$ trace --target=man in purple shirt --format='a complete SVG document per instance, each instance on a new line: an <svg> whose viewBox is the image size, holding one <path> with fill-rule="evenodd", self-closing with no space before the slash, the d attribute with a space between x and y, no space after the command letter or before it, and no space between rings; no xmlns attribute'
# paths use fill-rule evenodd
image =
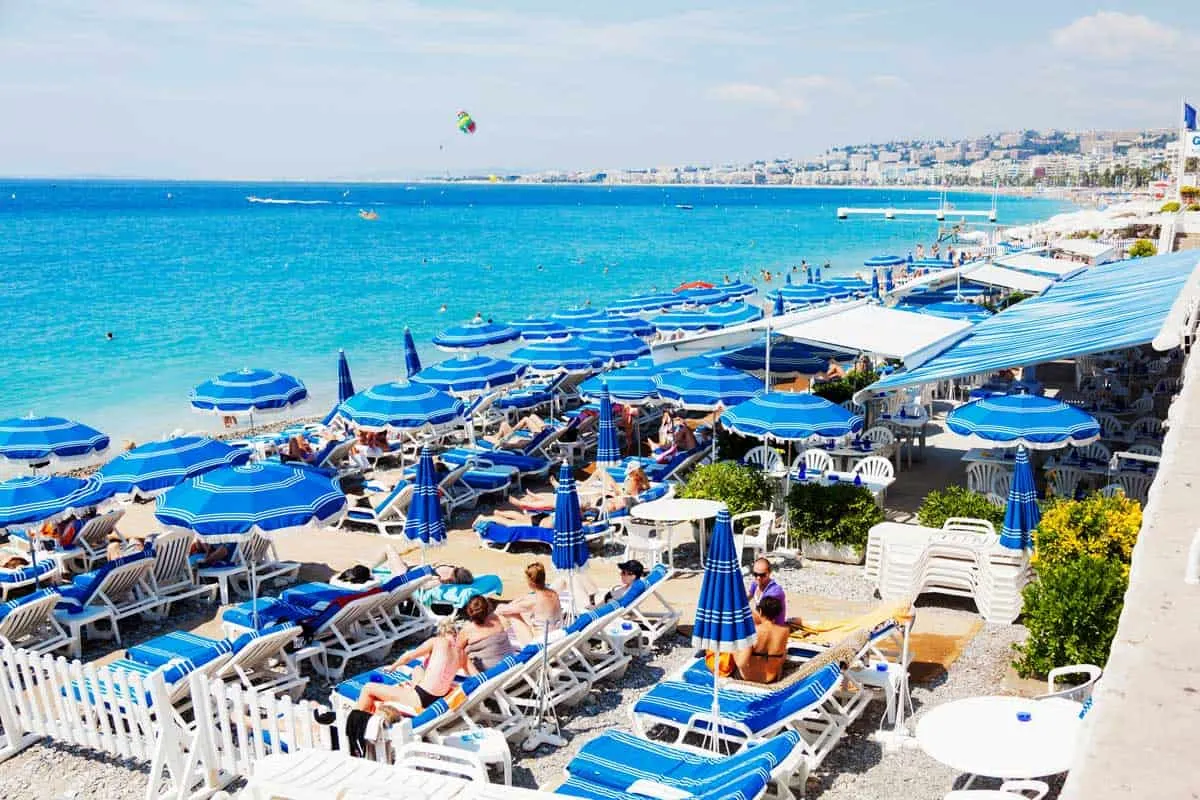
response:
<svg viewBox="0 0 1200 800"><path fill-rule="evenodd" d="M780 611L773 620L776 624L787 625L786 595L781 586L772 579L771 563L764 558L759 558L754 563L752 569L752 576L748 591L748 598L756 624L761 621L758 609L758 603L764 596L775 596L780 602Z"/></svg>

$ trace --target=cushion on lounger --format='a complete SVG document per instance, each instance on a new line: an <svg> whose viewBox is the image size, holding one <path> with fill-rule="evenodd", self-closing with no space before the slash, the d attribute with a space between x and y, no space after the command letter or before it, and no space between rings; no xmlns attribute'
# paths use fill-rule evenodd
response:
<svg viewBox="0 0 1200 800"><path fill-rule="evenodd" d="M8 583L19 584L31 582L37 577L41 577L55 570L58 562L47 558L41 558L36 565L30 565L13 569L0 569L0 583Z"/></svg>
<svg viewBox="0 0 1200 800"><path fill-rule="evenodd" d="M224 639L215 639L184 631L176 631L162 635L130 648L125 652L128 660L153 667L161 666L174 660L183 659L199 664L203 664L223 654L234 652L232 643Z"/></svg>
<svg viewBox="0 0 1200 800"><path fill-rule="evenodd" d="M243 628L265 631L269 627L284 624L301 624L313 620L320 613L314 609L287 603L277 598L259 598L251 601L247 601L227 609L222 614L222 620ZM257 611L257 628L254 624Z"/></svg>
<svg viewBox="0 0 1200 800"><path fill-rule="evenodd" d="M2 620L15 610L20 608L25 605L38 601L48 596L59 596L58 592L53 588L45 588L13 600L8 601L0 604L0 620Z"/></svg>
<svg viewBox="0 0 1200 800"><path fill-rule="evenodd" d="M116 567L150 558L154 554L148 549L110 561L95 570L75 576L71 584L58 589L62 599L58 606L58 610L63 610L70 614L76 614L82 612L93 599L104 578Z"/></svg>
<svg viewBox="0 0 1200 800"><path fill-rule="evenodd" d="M415 595L419 602L427 606L435 604L446 604L458 609L464 608L473 597L483 595L500 595L503 591L503 583L497 575L483 575L477 576L471 584L438 584L432 587L419 590Z"/></svg>

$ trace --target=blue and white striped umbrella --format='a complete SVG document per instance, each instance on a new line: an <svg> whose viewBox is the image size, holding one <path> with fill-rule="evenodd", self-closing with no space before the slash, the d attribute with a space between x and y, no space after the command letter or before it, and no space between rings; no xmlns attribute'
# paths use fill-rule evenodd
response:
<svg viewBox="0 0 1200 800"><path fill-rule="evenodd" d="M112 493L95 477L84 479L65 476L43 476L16 477L0 482L0 529L12 526L40 522L93 507L110 497Z"/></svg>
<svg viewBox="0 0 1200 800"><path fill-rule="evenodd" d="M811 286L819 288L825 292L830 299L846 299L854 296L855 290L852 285L840 283L815 281ZM855 279L859 286L866 287L862 282Z"/></svg>
<svg viewBox="0 0 1200 800"><path fill-rule="evenodd" d="M30 466L43 464L47 462L68 463L89 460L102 453L108 448L110 441L108 436L84 424L59 417L29 417L0 420L0 461Z"/></svg>
<svg viewBox="0 0 1200 800"><path fill-rule="evenodd" d="M380 384L356 394L338 407L338 414L363 429L373 431L412 429L428 426L436 427L458 422L464 414L464 406L460 400L429 385L406 381Z"/></svg>
<svg viewBox="0 0 1200 800"><path fill-rule="evenodd" d="M803 441L814 437L837 438L863 429L863 418L819 396L808 393L775 391L763 393L724 412L719 420L728 429L741 435L761 439L772 439L782 441Z"/></svg>
<svg viewBox="0 0 1200 800"><path fill-rule="evenodd" d="M777 292L774 294L772 316L778 317L783 315L785 311L784 301L781 293Z"/></svg>
<svg viewBox="0 0 1200 800"><path fill-rule="evenodd" d="M576 331L581 330L587 321L605 316L605 311L588 307L575 307L554 312L550 315L550 319L563 325L569 330Z"/></svg>
<svg viewBox="0 0 1200 800"><path fill-rule="evenodd" d="M1023 447L1018 447L999 543L1003 547L1020 550L1032 547L1032 532L1036 529L1041 517L1037 501L1035 481L1027 450Z"/></svg>
<svg viewBox="0 0 1200 800"><path fill-rule="evenodd" d="M163 524L193 531L200 538L211 543L231 543L239 541L253 533L278 534L334 523L344 512L347 502L336 478L311 468L267 462L222 467L188 479L159 496L154 516Z"/></svg>
<svg viewBox="0 0 1200 800"><path fill-rule="evenodd" d="M115 494L146 498L154 496L196 475L221 467L246 463L253 453L248 449L233 447L226 443L206 437L187 436L148 443L122 453L98 469L97 476L105 487Z"/></svg>
<svg viewBox="0 0 1200 800"><path fill-rule="evenodd" d="M510 385L518 381L525 370L524 366L505 359L498 359L482 355L452 358L427 367L412 378L413 382L425 384L451 394L463 394L489 390Z"/></svg>
<svg viewBox="0 0 1200 800"><path fill-rule="evenodd" d="M719 287L712 288L696 288L686 289L676 292L676 295L690 305L704 306L720 304L728 301L731 297Z"/></svg>
<svg viewBox="0 0 1200 800"><path fill-rule="evenodd" d="M639 404L657 397L658 389L656 379L664 370L651 364L636 363L589 378L579 384L579 391L583 396L593 399L598 398L602 390L607 390L612 398L627 404Z"/></svg>
<svg viewBox="0 0 1200 800"><path fill-rule="evenodd" d="M883 271L884 278L883 289L886 292L891 292L894 288L895 284L894 284L892 267L886 267Z"/></svg>
<svg viewBox="0 0 1200 800"><path fill-rule="evenodd" d="M754 295L758 290L756 287L739 279L735 282L723 284L718 287L729 299L742 299ZM790 273L788 277L790 280Z"/></svg>
<svg viewBox="0 0 1200 800"><path fill-rule="evenodd" d="M584 566L588 560L589 552L583 533L582 515L574 479L570 465L565 462L560 466L558 484L556 492L553 541L552 546L552 562L557 570L573 570Z"/></svg>
<svg viewBox="0 0 1200 800"><path fill-rule="evenodd" d="M726 507L718 511L705 559L703 576L697 603L692 634L693 648L729 653L748 647L756 641L756 632L740 567L740 555L735 546L730 513Z"/></svg>
<svg viewBox="0 0 1200 800"><path fill-rule="evenodd" d="M642 356L649 354L650 349L647 343L636 336L618 331L588 331L579 336L580 343L601 358L603 364L623 364L633 361Z"/></svg>
<svg viewBox="0 0 1200 800"><path fill-rule="evenodd" d="M599 409L596 463L601 467L614 466L622 461L616 426L614 422L611 398L606 385L602 385L599 395Z"/></svg>
<svg viewBox="0 0 1200 800"><path fill-rule="evenodd" d="M406 376L411 379L415 375L421 371L422 367L413 336L410 329L406 326L404 330L404 359L406 370Z"/></svg>
<svg viewBox="0 0 1200 800"><path fill-rule="evenodd" d="M565 338L573 331L558 321L543 318L529 317L509 323L512 327L519 331L520 337L526 341L538 341Z"/></svg>
<svg viewBox="0 0 1200 800"><path fill-rule="evenodd" d="M813 283L813 270L811 266L805 266L805 283Z"/></svg>
<svg viewBox="0 0 1200 800"><path fill-rule="evenodd" d="M614 332L619 332L635 336L652 336L655 330L653 325L640 317L632 316L618 316L606 314L602 316L587 320L582 324L582 332L586 333L595 331Z"/></svg>
<svg viewBox="0 0 1200 800"><path fill-rule="evenodd" d="M881 300L881 288L878 271L874 270L873 269L870 286L870 296L877 300Z"/></svg>
<svg viewBox="0 0 1200 800"><path fill-rule="evenodd" d="M820 266L816 266L813 270L813 274L814 282L818 283L822 283L822 272Z"/></svg>
<svg viewBox="0 0 1200 800"><path fill-rule="evenodd" d="M338 376L337 386L338 392L338 399L331 410L322 420L322 424L329 425L337 413L337 406L353 395L355 391L347 359L344 350L339 349L337 370Z"/></svg>
<svg viewBox="0 0 1200 800"><path fill-rule="evenodd" d="M773 376L790 376L820 373L825 369L831 354L825 351L820 351L795 340L781 339L772 342L770 353L770 369ZM719 363L731 368L749 372L766 372L766 345L764 340L736 350L723 353L716 359Z"/></svg>
<svg viewBox="0 0 1200 800"><path fill-rule="evenodd" d="M835 276L823 281L818 281L819 284L825 286L842 286L858 292L864 292L869 288L869 284L859 277L851 275L852 276Z"/></svg>
<svg viewBox="0 0 1200 800"><path fill-rule="evenodd" d="M536 371L545 372L564 370L570 373L588 373L602 366L604 362L603 358L590 349L574 335L563 339L555 339L532 342L510 353L510 359L518 363L523 364Z"/></svg>
<svg viewBox="0 0 1200 800"><path fill-rule="evenodd" d="M719 406L729 408L750 399L763 390L763 381L744 372L715 364L710 366L685 369L666 373L658 378L659 392L663 398L677 402L685 408L696 410L711 410Z"/></svg>
<svg viewBox="0 0 1200 800"><path fill-rule="evenodd" d="M954 301L944 301L926 304L921 307L920 313L944 318L965 320L973 323L977 323L989 318L993 314L982 306L971 303Z"/></svg>
<svg viewBox="0 0 1200 800"><path fill-rule="evenodd" d="M447 328L434 336L433 343L441 349L450 351L481 348L503 343L518 338L519 332L511 326L493 322L478 317L469 322Z"/></svg>
<svg viewBox="0 0 1200 800"><path fill-rule="evenodd" d="M816 284L805 284L803 285L782 287L779 291L786 302L796 304L829 302L837 293Z"/></svg>
<svg viewBox="0 0 1200 800"><path fill-rule="evenodd" d="M412 499L406 517L404 531L406 538L420 543L423 555L426 547L445 544L447 534L439 492L439 479L434 464L432 452L428 446L423 446L417 466Z"/></svg>
<svg viewBox="0 0 1200 800"><path fill-rule="evenodd" d="M1100 437L1100 429L1096 420L1081 410L1060 401L1035 395L1018 394L985 398L962 405L950 412L946 419L948 427L957 434L970 437L973 443L979 446L1013 447L1021 445L1031 449L1056 449L1069 445L1082 446L1095 441Z"/></svg>
<svg viewBox="0 0 1200 800"><path fill-rule="evenodd" d="M289 374L258 368L246 368L238 371L228 372L200 384L192 391L190 402L194 410L219 414L249 413L254 414L278 413L293 407L307 399L308 393L303 383Z"/></svg>
<svg viewBox="0 0 1200 800"><path fill-rule="evenodd" d="M763 314L762 308L740 301L714 305L703 309L669 311L654 319L651 323L660 331L668 331L683 330L687 331L716 330L732 325L750 322L761 318Z"/></svg>
<svg viewBox="0 0 1200 800"><path fill-rule="evenodd" d="M674 293L649 293L633 296L616 302L606 308L610 314L625 315L659 311L683 305L685 301Z"/></svg>
<svg viewBox="0 0 1200 800"><path fill-rule="evenodd" d="M903 264L905 263L905 258L891 254L874 256L867 259L863 262L864 266L873 269L880 267L888 267Z"/></svg>

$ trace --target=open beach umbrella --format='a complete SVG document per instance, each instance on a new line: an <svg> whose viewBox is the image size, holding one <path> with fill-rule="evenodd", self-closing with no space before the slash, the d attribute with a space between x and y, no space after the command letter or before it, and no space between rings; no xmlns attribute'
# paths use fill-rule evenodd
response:
<svg viewBox="0 0 1200 800"><path fill-rule="evenodd" d="M582 324L581 329L584 334L597 331L606 332L619 332L635 336L652 336L655 330L653 325L640 317L632 316L618 316L610 314L605 315L587 320Z"/></svg>
<svg viewBox="0 0 1200 800"><path fill-rule="evenodd" d="M863 262L864 266L873 270L882 267L889 267L904 264L905 258L892 254L879 255L868 258Z"/></svg>
<svg viewBox="0 0 1200 800"><path fill-rule="evenodd" d="M481 348L503 343L519 337L519 332L513 327L483 319L480 315L466 323L445 329L433 337L433 343L441 349L450 351Z"/></svg>
<svg viewBox="0 0 1200 800"><path fill-rule="evenodd" d="M1021 550L1032 547L1032 531L1037 527L1041 516L1037 501L1035 481L1027 450L1023 447L1018 447L999 542L1002 547Z"/></svg>
<svg viewBox="0 0 1200 800"><path fill-rule="evenodd" d="M96 474L104 486L114 494L145 498L153 497L193 476L221 467L246 463L252 455L251 450L232 446L224 442L205 437L189 436L150 442L122 453L103 465Z"/></svg>
<svg viewBox="0 0 1200 800"><path fill-rule="evenodd" d="M559 322L544 318L528 317L509 324L519 332L520 338L526 341L540 341L548 339L566 338L573 330Z"/></svg>
<svg viewBox="0 0 1200 800"><path fill-rule="evenodd" d="M420 543L423 564L426 559L426 548L432 546L444 545L447 534L439 491L439 479L434 465L432 452L428 446L423 446L417 466L412 499L405 520L404 533L407 538Z"/></svg>
<svg viewBox="0 0 1200 800"><path fill-rule="evenodd" d="M323 425L328 425L336 415L338 405L354 395L355 391L347 359L343 349L339 349L337 370L338 376L337 384L338 396L337 402L322 421Z"/></svg>
<svg viewBox="0 0 1200 800"><path fill-rule="evenodd" d="M564 339L554 339L532 342L510 353L510 359L526 366L535 371L548 372L563 370L569 373L583 374L594 371L605 363L603 358L595 353L576 336L570 336Z"/></svg>
<svg viewBox="0 0 1200 800"><path fill-rule="evenodd" d="M730 299L743 299L753 295L759 290L754 285L741 280L739 279L731 283L722 284L719 288ZM790 280L790 273L788 277Z"/></svg>
<svg viewBox="0 0 1200 800"><path fill-rule="evenodd" d="M82 423L54 416L36 417L31 415L23 418L12 418L0 421L0 462L31 467L37 467L51 462L68 464L91 460L107 450L110 440L108 436Z"/></svg>
<svg viewBox="0 0 1200 800"><path fill-rule="evenodd" d="M1021 445L1031 449L1056 449L1069 445L1082 446L1095 441L1100 437L1100 429L1096 420L1081 410L1057 400L1029 394L1015 394L980 399L960 406L949 413L946 418L947 425L955 433L969 437L976 446L1015 447Z"/></svg>
<svg viewBox="0 0 1200 800"><path fill-rule="evenodd" d="M289 374L258 368L245 368L240 370L224 373L195 387L190 395L190 403L195 411L231 416L243 413L249 414L252 422L254 414L268 414L284 412L304 402L309 395L303 383Z"/></svg>
<svg viewBox="0 0 1200 800"><path fill-rule="evenodd" d="M787 302L800 304L805 303L817 303L826 302L833 298L838 292L813 284L789 286L782 287L779 292Z"/></svg>
<svg viewBox="0 0 1200 800"><path fill-rule="evenodd" d="M989 318L993 314L982 306L971 303L955 301L943 301L926 304L921 307L919 313L945 318L965 320L972 323L977 323Z"/></svg>
<svg viewBox="0 0 1200 800"><path fill-rule="evenodd" d="M753 645L756 640L756 631L741 573L740 556L735 546L731 518L728 508L722 508L718 513L706 554L702 581L698 597L692 634L692 648L714 652L714 667L719 665L721 653L732 653ZM718 670L714 668L712 717L710 730L712 734L711 745L714 752L718 747L719 693L720 680Z"/></svg>
<svg viewBox="0 0 1200 800"><path fill-rule="evenodd" d="M683 305L684 300L674 293L648 293L633 296L616 302L608 306L606 310L611 314L622 315L659 311Z"/></svg>
<svg viewBox="0 0 1200 800"><path fill-rule="evenodd" d="M422 367L413 336L410 329L406 326L404 330L404 359L407 377L411 378L421 371Z"/></svg>
<svg viewBox="0 0 1200 800"><path fill-rule="evenodd" d="M809 393L772 391L762 393L724 412L719 419L727 429L744 436L767 440L790 441L803 441L814 437L837 438L862 429L864 422L863 418L824 398Z"/></svg>
<svg viewBox="0 0 1200 800"><path fill-rule="evenodd" d="M824 370L831 355L829 352L815 349L811 346L791 339L783 339L772 342L770 350L770 368L772 375L794 376L804 374L815 374ZM766 344L764 340L741 348L720 354L716 360L722 365L747 372L759 373L766 371Z"/></svg>
<svg viewBox="0 0 1200 800"><path fill-rule="evenodd" d="M658 378L659 393L663 398L674 401L688 409L695 410L712 410L719 406L728 408L749 400L764 389L763 381L744 372L717 364L706 366L669 371Z"/></svg>
<svg viewBox="0 0 1200 800"><path fill-rule="evenodd" d="M512 361L480 355L468 356L464 354L459 357L449 359L427 367L411 378L413 382L425 384L451 394L466 394L494 389L516 383L524 372L525 367Z"/></svg>
<svg viewBox="0 0 1200 800"><path fill-rule="evenodd" d="M65 476L43 476L16 477L0 482L0 531L11 527L51 521L92 508L110 497L111 493L96 476L85 479ZM35 590L38 586L40 575L53 567L48 560L43 562L44 568L39 568L36 536L31 531L28 536L30 563L34 573Z"/></svg>
<svg viewBox="0 0 1200 800"><path fill-rule="evenodd" d="M579 390L582 396L592 399L599 398L602 391L609 391L610 397L623 403L636 405L657 397L657 383L655 379L664 370L651 364L636 363L589 378L580 383Z"/></svg>
<svg viewBox="0 0 1200 800"><path fill-rule="evenodd" d="M338 414L367 431L408 430L429 426L437 427L458 422L464 415L464 406L460 400L429 385L406 381L399 381L375 385L357 393L338 407Z"/></svg>
<svg viewBox="0 0 1200 800"><path fill-rule="evenodd" d="M856 292L850 285L837 283L815 281L811 287L822 289L829 298L834 300L852 298Z"/></svg>
<svg viewBox="0 0 1200 800"><path fill-rule="evenodd" d="M689 304L701 306L713 305L729 301L729 296L722 288L712 287L710 288L695 288L683 289L676 292L677 296Z"/></svg>
<svg viewBox="0 0 1200 800"><path fill-rule="evenodd" d="M601 358L604 365L629 363L642 356L649 354L650 349L646 342L634 335L618 331L593 330L580 334L578 342Z"/></svg>
<svg viewBox="0 0 1200 800"><path fill-rule="evenodd" d="M614 422L611 398L606 385L602 385L599 395L599 410L596 461L597 465L601 467L614 466L622 461L616 426Z"/></svg>
<svg viewBox="0 0 1200 800"><path fill-rule="evenodd" d="M588 307L574 307L553 312L550 316L551 320L564 326L570 331L576 332L582 329L587 321L604 317L606 312Z"/></svg>

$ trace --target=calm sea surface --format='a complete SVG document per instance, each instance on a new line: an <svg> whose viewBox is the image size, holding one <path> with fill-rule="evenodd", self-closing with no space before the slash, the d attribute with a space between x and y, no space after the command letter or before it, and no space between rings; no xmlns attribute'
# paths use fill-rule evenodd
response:
<svg viewBox="0 0 1200 800"><path fill-rule="evenodd" d="M411 326L426 360L444 357L427 344L436 330L479 313L502 320L590 302L597 306L638 291L669 288L684 280L740 276L757 281L761 269L782 270L800 262L832 262L834 274L854 271L866 256L887 252L903 253L937 235L935 220L835 219L838 205L935 207L935 192L815 189L547 186L235 184L80 181L0 181L0 360L0 418L33 412L77 418L118 436L146 438L176 427L204 427L210 420L192 415L186 399L191 386L222 371L255 365L294 373L307 383L314 398L307 413L325 413L334 396L336 350L345 347L359 388L402 375L401 336ZM1064 207L1056 201L1000 198L1000 222L1021 223L1049 216ZM987 208L987 196L959 195L950 198L957 208ZM377 221L359 219L359 209L375 209ZM285 202L251 202L248 196Z"/></svg>

